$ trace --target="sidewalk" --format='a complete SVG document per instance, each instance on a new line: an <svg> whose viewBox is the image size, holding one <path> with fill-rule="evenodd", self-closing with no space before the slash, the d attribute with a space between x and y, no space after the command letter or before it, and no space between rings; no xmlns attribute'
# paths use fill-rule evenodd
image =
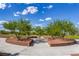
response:
<svg viewBox="0 0 79 59"><path fill-rule="evenodd" d="M20 55L33 56L70 56L70 54L77 53L79 53L79 45L75 44L76 45L65 46L53 47L49 47L47 43L38 43L40 44L36 44L32 47L25 48L21 53L20 51Z"/></svg>
<svg viewBox="0 0 79 59"><path fill-rule="evenodd" d="M26 46L22 46L10 44L5 42L6 38L0 38L0 51L3 52L9 53L13 54L18 53L28 47Z"/></svg>
<svg viewBox="0 0 79 59"><path fill-rule="evenodd" d="M49 46L48 43L44 42L46 43L41 43L41 42L37 44L35 42L34 46L29 47L25 46L22 46L10 44L5 42L6 38L0 38L0 50L1 52L5 52L13 54L15 53L19 53L19 56L70 56L70 54L77 53L79 53L79 45L78 44L66 46L52 47Z"/></svg>

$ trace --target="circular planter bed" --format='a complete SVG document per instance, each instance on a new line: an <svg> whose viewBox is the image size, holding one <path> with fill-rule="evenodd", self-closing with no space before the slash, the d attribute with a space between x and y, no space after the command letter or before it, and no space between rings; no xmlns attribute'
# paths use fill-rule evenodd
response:
<svg viewBox="0 0 79 59"><path fill-rule="evenodd" d="M66 39L60 38L56 38L54 39L48 39L48 44L51 46L62 46L71 45L75 43L75 41L71 39Z"/></svg>
<svg viewBox="0 0 79 59"><path fill-rule="evenodd" d="M25 46L31 46L32 42L32 39L28 38L22 39L23 38L19 39L18 39L15 37L11 37L7 39L6 42L13 44Z"/></svg>

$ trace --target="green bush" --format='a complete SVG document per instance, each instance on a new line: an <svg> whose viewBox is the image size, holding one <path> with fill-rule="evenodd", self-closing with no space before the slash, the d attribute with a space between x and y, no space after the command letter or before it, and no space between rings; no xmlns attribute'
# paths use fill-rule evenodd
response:
<svg viewBox="0 0 79 59"><path fill-rule="evenodd" d="M79 39L79 36L75 35L70 35L68 36L63 37L66 38L75 39Z"/></svg>
<svg viewBox="0 0 79 59"><path fill-rule="evenodd" d="M47 33L52 36L60 36L64 37L66 35L72 35L76 34L77 30L74 24L75 23L70 22L72 21L62 20L56 20L52 23L49 23L47 27Z"/></svg>
<svg viewBox="0 0 79 59"><path fill-rule="evenodd" d="M1 29L0 34L10 34L10 32L3 30L2 31Z"/></svg>

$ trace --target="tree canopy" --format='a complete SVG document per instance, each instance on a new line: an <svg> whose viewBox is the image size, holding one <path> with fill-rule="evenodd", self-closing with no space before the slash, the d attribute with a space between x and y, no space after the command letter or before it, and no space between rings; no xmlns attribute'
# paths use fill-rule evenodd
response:
<svg viewBox="0 0 79 59"><path fill-rule="evenodd" d="M12 32L16 32L17 31L21 34L28 34L29 36L31 29L31 25L29 21L22 19L17 20L19 21L14 21L7 23L5 23L3 24L4 28L10 30Z"/></svg>
<svg viewBox="0 0 79 59"><path fill-rule="evenodd" d="M64 20L56 20L51 23L48 24L47 27L42 27L38 26L36 27L32 27L31 23L29 21L22 19L17 20L19 21L14 21L7 23L5 23L3 24L4 28L10 30L12 32L16 32L17 29L19 33L22 34L27 35L25 34L30 35L32 31L32 34L39 35L39 36L44 35L58 36L71 35L73 35L77 33L77 29L74 24L75 23L70 22L72 21Z"/></svg>
<svg viewBox="0 0 79 59"><path fill-rule="evenodd" d="M47 29L48 34L54 36L58 36L71 35L75 34L76 32L77 31L75 26L72 22L64 20L56 20L52 23L48 24Z"/></svg>

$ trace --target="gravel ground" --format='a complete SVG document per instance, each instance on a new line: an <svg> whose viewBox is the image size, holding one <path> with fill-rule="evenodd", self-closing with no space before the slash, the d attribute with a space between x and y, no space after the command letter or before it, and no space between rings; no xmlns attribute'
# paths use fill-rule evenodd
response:
<svg viewBox="0 0 79 59"><path fill-rule="evenodd" d="M72 45L66 46L52 47L48 47L50 46L46 43L35 43L34 46L29 47L25 46L22 46L10 44L5 42L6 38L0 38L0 51L9 53L14 54L15 53L19 53L19 56L70 56L70 54L77 53L79 53L79 44Z"/></svg>

